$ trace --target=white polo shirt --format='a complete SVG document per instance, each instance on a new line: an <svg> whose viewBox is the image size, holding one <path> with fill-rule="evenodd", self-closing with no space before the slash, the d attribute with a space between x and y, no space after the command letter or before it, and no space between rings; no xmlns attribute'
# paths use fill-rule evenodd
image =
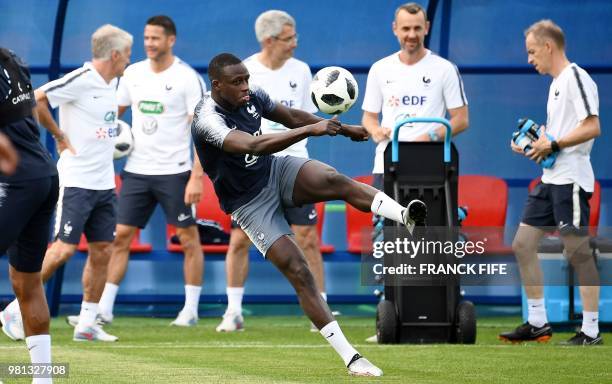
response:
<svg viewBox="0 0 612 384"><path fill-rule="evenodd" d="M275 70L270 69L261 63L257 58L260 53L256 53L243 61L250 74L249 84L263 88L274 101L289 107L302 110L313 113L318 110L311 101L310 92L310 85L312 78L311 72L309 66L305 63L292 57L285 62L283 66ZM274 154L277 156L284 156L289 155L304 158L308 158L307 143L307 138L294 144L282 151ZM289 129L281 124L262 118L261 123L261 129L264 134L284 132Z"/></svg>
<svg viewBox="0 0 612 384"><path fill-rule="evenodd" d="M76 187L94 190L106 190L115 188L114 178L113 157L114 146L113 139L117 134L117 124L116 120L118 109L116 94L117 78L107 83L91 64L87 61L82 67L71 72L59 79L50 82L41 87L53 109L59 106L59 126L64 131L77 154L73 154L67 150L63 151L57 164L60 182L63 187Z"/></svg>
<svg viewBox="0 0 612 384"><path fill-rule="evenodd" d="M192 166L191 149L190 118L193 114L195 107L202 97L205 90L204 82L194 69L176 56L172 65L162 72L156 73L152 71L149 59L132 64L126 70L120 81L118 91L118 98L120 106L131 106L132 116L132 131L134 138L134 149L129 156L124 169L129 172L147 175L159 175L176 174L191 170Z"/></svg>
<svg viewBox="0 0 612 384"><path fill-rule="evenodd" d="M447 60L438 56L427 50L426 56L411 66L400 62L399 51L374 63L369 72L366 87L362 110L373 113L382 113L381 127L393 129L396 122L407 117L445 117L447 110L461 107L467 105L467 101L463 88L463 83L457 68L454 64ZM410 141L438 126L438 123L415 123L400 129L399 141ZM377 144L373 170L374 174L384 174L384 151L390 140L383 140Z"/></svg>
<svg viewBox="0 0 612 384"><path fill-rule="evenodd" d="M581 121L592 115L599 116L599 102L597 86L587 72L574 63L565 68L551 83L548 96L546 132L556 140L560 139L576 128ZM577 145L562 149L558 156L552 169L543 169L542 182L557 185L576 183L587 192L594 192L594 175L590 159L590 153L593 145L594 139Z"/></svg>

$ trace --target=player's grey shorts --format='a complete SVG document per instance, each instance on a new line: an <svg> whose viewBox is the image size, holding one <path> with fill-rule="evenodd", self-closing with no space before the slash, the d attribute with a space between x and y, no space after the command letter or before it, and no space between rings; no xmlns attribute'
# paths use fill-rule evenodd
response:
<svg viewBox="0 0 612 384"><path fill-rule="evenodd" d="M116 218L116 195L114 189L106 190L94 190L75 187L61 187L57 205L54 232L55 238L69 244L78 244L83 232L89 242L112 242L115 236Z"/></svg>
<svg viewBox="0 0 612 384"><path fill-rule="evenodd" d="M246 204L232 212L232 216L245 232L256 247L265 257L269 248L283 235L292 235L291 229L285 217L284 208L289 207L295 207L293 200L293 190L296 177L300 169L309 159L286 156L284 157L273 157L271 167L270 176L267 184L258 195Z"/></svg>
<svg viewBox="0 0 612 384"><path fill-rule="evenodd" d="M143 175L123 171L121 175L122 185L119 195L118 214L117 222L120 224L144 228L152 215L157 204L161 205L166 217L167 223L183 228L195 225L193 206L185 204L184 199L185 189L190 177L190 171L177 174L165 175Z"/></svg>
<svg viewBox="0 0 612 384"><path fill-rule="evenodd" d="M305 204L300 207L286 207L284 210L284 214L286 219L290 225L307 226L313 226L317 224L317 213L316 209L315 204ZM231 224L232 228L240 228L237 222L232 218Z"/></svg>

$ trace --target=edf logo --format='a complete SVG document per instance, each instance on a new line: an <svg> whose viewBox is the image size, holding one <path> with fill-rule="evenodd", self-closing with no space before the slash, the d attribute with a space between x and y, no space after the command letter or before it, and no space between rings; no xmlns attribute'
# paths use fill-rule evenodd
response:
<svg viewBox="0 0 612 384"><path fill-rule="evenodd" d="M295 101L293 100L280 100L280 103L286 107L295 108Z"/></svg>
<svg viewBox="0 0 612 384"><path fill-rule="evenodd" d="M427 98L427 96L403 96L401 99L401 103L404 105L421 106L426 102Z"/></svg>

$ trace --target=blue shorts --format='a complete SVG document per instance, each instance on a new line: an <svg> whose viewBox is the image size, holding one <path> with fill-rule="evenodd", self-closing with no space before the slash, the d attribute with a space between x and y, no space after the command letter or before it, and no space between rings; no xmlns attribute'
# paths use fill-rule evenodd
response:
<svg viewBox="0 0 612 384"><path fill-rule="evenodd" d="M522 216L521 222L534 227L556 227L562 235L571 233L579 235L586 235L588 232L590 209L588 201L593 193L586 192L575 183L562 185L546 184L540 182L529 194Z"/></svg>
<svg viewBox="0 0 612 384"><path fill-rule="evenodd" d="M10 265L18 271L25 273L33 273L41 271L42 264L49 240L51 220L58 197L59 189L58 177L56 175L42 178L25 180L12 183L0 183L0 255L8 253Z"/></svg>
<svg viewBox="0 0 612 384"><path fill-rule="evenodd" d="M115 236L116 218L116 195L114 189L106 190L94 190L75 187L61 187L58 201L54 231L55 238L69 244L78 244L83 233L89 242L112 242Z"/></svg>
<svg viewBox="0 0 612 384"><path fill-rule="evenodd" d="M271 169L268 184L261 190L259 194L250 201L232 212L232 216L257 248L265 257L269 248L283 235L292 235L292 231L285 217L285 209L289 207L295 207L293 200L293 191L295 180L300 169L309 159L290 156L272 158Z"/></svg>
<svg viewBox="0 0 612 384"><path fill-rule="evenodd" d="M183 228L195 225L193 205L186 205L184 201L185 188L190 177L189 171L178 174L166 175L145 175L132 173L124 171L121 175L122 185L119 195L118 214L118 223L141 228L145 228L158 202L162 207L168 224Z"/></svg>

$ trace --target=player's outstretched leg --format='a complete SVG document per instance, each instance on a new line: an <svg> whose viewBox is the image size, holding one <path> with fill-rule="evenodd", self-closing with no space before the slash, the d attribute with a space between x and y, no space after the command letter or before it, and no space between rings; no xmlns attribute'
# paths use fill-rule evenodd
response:
<svg viewBox="0 0 612 384"><path fill-rule="evenodd" d="M294 241L288 235L283 235L273 243L266 253L266 257L285 275L296 291L300 304L306 314L319 330L321 334L330 344L340 356L347 367L349 374L361 376L382 376L383 372L377 367L361 356L358 352L348 341L330 311L328 306L319 293L313 276L309 269L304 256Z"/></svg>
<svg viewBox="0 0 612 384"><path fill-rule="evenodd" d="M364 212L371 212L397 222L404 224L411 233L415 226L425 225L427 206L420 200L412 200L405 208L383 192L363 183L358 182L338 172L332 167L315 160L307 161L300 169L295 180L293 195L293 201L297 205L333 200L343 200L360 210Z"/></svg>

